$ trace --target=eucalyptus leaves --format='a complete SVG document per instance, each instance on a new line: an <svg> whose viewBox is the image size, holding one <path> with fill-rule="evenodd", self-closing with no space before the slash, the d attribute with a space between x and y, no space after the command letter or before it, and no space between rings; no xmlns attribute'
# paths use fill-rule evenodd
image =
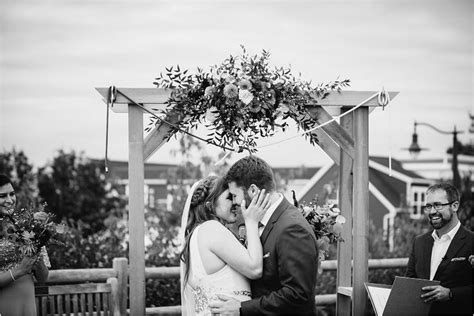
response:
<svg viewBox="0 0 474 316"><path fill-rule="evenodd" d="M339 91L343 88L349 86L349 80L336 81L312 87L310 82L304 81L299 77L292 75L290 68L278 67L270 68L268 61L271 54L263 49L262 54L250 56L242 45L242 54L238 56L231 56L218 65L212 66L208 72L198 68L196 74L189 74L187 70L181 70L179 66L167 68L165 74L161 73L154 83L157 87L173 89L166 112L173 111L179 114L180 120L178 127L189 132L204 122L211 132L207 135L207 142L222 147L256 152L256 140L261 137L271 136L278 130L285 131L288 125L287 120L290 118L296 121L299 128L306 130L318 124L310 117L305 108L308 104L316 104L315 98L324 98L332 91ZM307 136L313 144L317 143L315 136L311 134ZM156 119L152 119L148 128L156 123Z"/></svg>

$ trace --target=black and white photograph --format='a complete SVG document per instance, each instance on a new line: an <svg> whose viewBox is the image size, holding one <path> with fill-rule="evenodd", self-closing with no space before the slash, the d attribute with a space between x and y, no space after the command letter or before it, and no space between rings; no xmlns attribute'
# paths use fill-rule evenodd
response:
<svg viewBox="0 0 474 316"><path fill-rule="evenodd" d="M145 0L4 0L0 2L0 316L93 315L134 316L157 315L312 315L316 316L449 315L473 315L472 297L474 258L474 2L468 0L254 0L199 0L195 1Z"/></svg>

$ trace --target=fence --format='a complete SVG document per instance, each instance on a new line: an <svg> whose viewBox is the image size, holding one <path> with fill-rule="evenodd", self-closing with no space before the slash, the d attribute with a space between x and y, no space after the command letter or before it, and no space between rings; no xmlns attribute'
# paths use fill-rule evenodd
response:
<svg viewBox="0 0 474 316"><path fill-rule="evenodd" d="M126 258L114 258L112 268L78 269L51 270L46 284L67 284L91 282L104 282L109 278L117 278L119 311L121 315L128 315L127 307L128 289L128 262ZM145 270L145 279L162 279L179 278L179 267L147 267ZM376 269L399 268L406 267L409 258L392 258L390 259L369 259L369 269ZM146 315L180 315L180 306L164 306L160 307L150 307L146 308ZM328 305L336 303L336 294L324 294L322 295L316 295L316 305ZM325 271L337 270L337 260L328 260L322 262L321 268Z"/></svg>

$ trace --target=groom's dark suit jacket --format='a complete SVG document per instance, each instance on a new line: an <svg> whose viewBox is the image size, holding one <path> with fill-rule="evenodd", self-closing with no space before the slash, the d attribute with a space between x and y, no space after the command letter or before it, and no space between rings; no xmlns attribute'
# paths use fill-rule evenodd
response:
<svg viewBox="0 0 474 316"><path fill-rule="evenodd" d="M317 272L318 252L315 236L309 224L303 217L300 211L284 198L267 223L261 236L264 257L263 262L263 274L261 278L251 282L252 295L253 299L241 303L241 315L315 315L315 289Z"/></svg>
<svg viewBox="0 0 474 316"><path fill-rule="evenodd" d="M452 300L445 302L436 302L432 304L430 311L430 315L473 315L472 300L472 292L473 284L472 275L473 269L468 260L469 256L473 254L473 245L474 233L462 227L461 226L453 239L434 276L434 280L439 280L442 286L450 289L453 295ZM406 276L414 278L429 279L430 275L431 254L434 241L431 232L415 237L412 251L408 263Z"/></svg>

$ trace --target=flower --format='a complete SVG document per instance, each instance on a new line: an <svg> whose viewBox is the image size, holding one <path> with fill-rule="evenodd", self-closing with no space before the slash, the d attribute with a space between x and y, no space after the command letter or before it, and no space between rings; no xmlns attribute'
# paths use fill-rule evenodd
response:
<svg viewBox="0 0 474 316"><path fill-rule="evenodd" d="M275 105L276 101L275 96L275 91L272 89L264 92L264 95L265 103L272 105L272 106Z"/></svg>
<svg viewBox="0 0 474 316"><path fill-rule="evenodd" d="M39 253L41 247L51 243L61 243L57 238L66 231L64 225L60 224L59 225L52 221L53 215L45 210L46 204L44 204L37 210L27 208L23 208L15 212L12 217L12 224L14 225L17 237L16 242L20 251L22 254L35 255Z"/></svg>
<svg viewBox="0 0 474 316"><path fill-rule="evenodd" d="M216 88L213 86L210 86L206 87L206 88L204 92L204 96L206 97L210 97L215 92Z"/></svg>
<svg viewBox="0 0 474 316"><path fill-rule="evenodd" d="M251 82L247 79L244 79L239 82L239 88L242 90L249 90L253 87L252 86Z"/></svg>
<svg viewBox="0 0 474 316"><path fill-rule="evenodd" d="M240 91L239 89L239 100L240 100L246 105L250 104L252 101L254 97L252 93L250 91L241 89Z"/></svg>
<svg viewBox="0 0 474 316"><path fill-rule="evenodd" d="M271 67L269 63L270 53L264 50L260 55L249 55L243 46L243 53L237 56L233 55L206 71L198 68L198 72L194 75L188 74L188 70L182 70L179 66L167 68L165 73L159 75L154 83L159 88L172 89L173 91L167 102L167 108L163 114L177 113L179 118L191 118L180 120L176 123L178 128L172 132L182 129L187 131L196 127L196 123L204 117L209 125L210 131L206 139L208 143L227 148L231 148L235 145L252 153L256 152L256 139L270 135L278 131L285 131L285 127L289 125L285 120L292 119L297 123L297 127L303 129L317 125L317 121L310 116L303 105L316 103L315 98L326 96L332 91L340 91L349 84L349 80L336 81L312 86L310 82L304 81L291 73L291 69L282 67ZM308 138L312 144L317 144L317 137L311 133ZM158 124L159 120L152 118L151 124ZM278 116L281 122L275 122ZM241 135L245 130L245 138ZM214 111L215 107L221 111Z"/></svg>
<svg viewBox="0 0 474 316"><path fill-rule="evenodd" d="M22 234L22 238L25 240L30 240L34 238L35 237L35 233L34 232L24 231Z"/></svg>
<svg viewBox="0 0 474 316"><path fill-rule="evenodd" d="M48 219L48 214L42 211L38 212L36 212L33 214L33 218L36 220L44 222L45 221Z"/></svg>
<svg viewBox="0 0 474 316"><path fill-rule="evenodd" d="M224 87L223 94L228 98L234 98L238 96L238 87L233 84L228 84Z"/></svg>
<svg viewBox="0 0 474 316"><path fill-rule="evenodd" d="M319 252L320 261L324 260L329 250L330 245L343 241L341 235L345 218L340 214L340 210L332 203L327 203L321 206L317 204L317 198L308 203L303 202L298 206L302 214L308 222L313 230L317 239L317 244Z"/></svg>
<svg viewBox="0 0 474 316"><path fill-rule="evenodd" d="M253 102L249 104L249 110L254 113L257 113L261 111L261 108L260 104L256 102Z"/></svg>

